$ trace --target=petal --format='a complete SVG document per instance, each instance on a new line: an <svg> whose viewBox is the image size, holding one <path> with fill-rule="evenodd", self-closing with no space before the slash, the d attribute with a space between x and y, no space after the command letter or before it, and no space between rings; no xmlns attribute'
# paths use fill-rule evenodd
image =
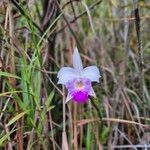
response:
<svg viewBox="0 0 150 150"><path fill-rule="evenodd" d="M97 66L90 66L85 68L84 68L81 74L82 77L85 78L90 79L88 80L99 82L99 78L101 77L100 74L99 70Z"/></svg>
<svg viewBox="0 0 150 150"><path fill-rule="evenodd" d="M72 99L73 97L68 93L67 97L66 98L66 102L64 103L66 103Z"/></svg>
<svg viewBox="0 0 150 150"><path fill-rule="evenodd" d="M73 56L73 67L80 72L83 70L83 66L81 58L79 53L77 47L74 49Z"/></svg>
<svg viewBox="0 0 150 150"><path fill-rule="evenodd" d="M66 84L68 81L73 79L77 77L78 76L78 72L74 69L70 67L64 67L60 69L58 73L57 77L59 80L58 79L58 84L62 84L66 85Z"/></svg>
<svg viewBox="0 0 150 150"><path fill-rule="evenodd" d="M96 97L96 95L92 87L89 94L89 95L94 97L95 99Z"/></svg>

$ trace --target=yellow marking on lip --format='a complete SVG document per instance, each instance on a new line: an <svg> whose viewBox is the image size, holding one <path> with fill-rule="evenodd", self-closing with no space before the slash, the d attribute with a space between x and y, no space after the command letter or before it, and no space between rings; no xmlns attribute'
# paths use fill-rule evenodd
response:
<svg viewBox="0 0 150 150"><path fill-rule="evenodd" d="M76 83L76 88L79 90L83 89L84 86L82 81L80 81Z"/></svg>

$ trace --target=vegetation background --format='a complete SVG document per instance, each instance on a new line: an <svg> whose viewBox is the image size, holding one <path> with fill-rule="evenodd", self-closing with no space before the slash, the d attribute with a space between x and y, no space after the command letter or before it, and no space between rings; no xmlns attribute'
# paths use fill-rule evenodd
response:
<svg viewBox="0 0 150 150"><path fill-rule="evenodd" d="M150 143L150 0L47 0L1 0L0 3L0 149L9 150L17 149L20 150L46 150L73 149L77 150L116 149L131 149L148 148ZM97 99L91 99L88 103L79 105L71 101L65 105L66 89L57 84L57 72L63 66L71 66L71 61L73 49L77 45L85 66L96 64L100 69L102 76L100 80L100 84L94 84L94 90L96 91Z"/></svg>

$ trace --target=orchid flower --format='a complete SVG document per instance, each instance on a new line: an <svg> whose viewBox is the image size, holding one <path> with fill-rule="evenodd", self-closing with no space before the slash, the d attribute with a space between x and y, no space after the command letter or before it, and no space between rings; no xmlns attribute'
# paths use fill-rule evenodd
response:
<svg viewBox="0 0 150 150"><path fill-rule="evenodd" d="M59 71L57 76L58 80L58 84L60 84L65 85L68 90L68 94L66 100L67 103L69 100L73 100L77 102L78 103L83 103L88 101L90 95L96 98L96 95L92 87L92 82L99 82L100 74L99 70L97 66L91 66L84 68L83 67L82 61L81 59L77 48L75 48L73 54L73 68L71 67L62 67Z"/></svg>

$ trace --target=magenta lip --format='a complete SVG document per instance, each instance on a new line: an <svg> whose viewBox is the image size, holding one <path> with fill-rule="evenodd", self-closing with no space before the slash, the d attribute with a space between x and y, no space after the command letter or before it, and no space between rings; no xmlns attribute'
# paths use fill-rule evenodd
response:
<svg viewBox="0 0 150 150"><path fill-rule="evenodd" d="M87 93L82 91L79 91L73 94L73 100L78 103L84 103L88 101L88 94Z"/></svg>

